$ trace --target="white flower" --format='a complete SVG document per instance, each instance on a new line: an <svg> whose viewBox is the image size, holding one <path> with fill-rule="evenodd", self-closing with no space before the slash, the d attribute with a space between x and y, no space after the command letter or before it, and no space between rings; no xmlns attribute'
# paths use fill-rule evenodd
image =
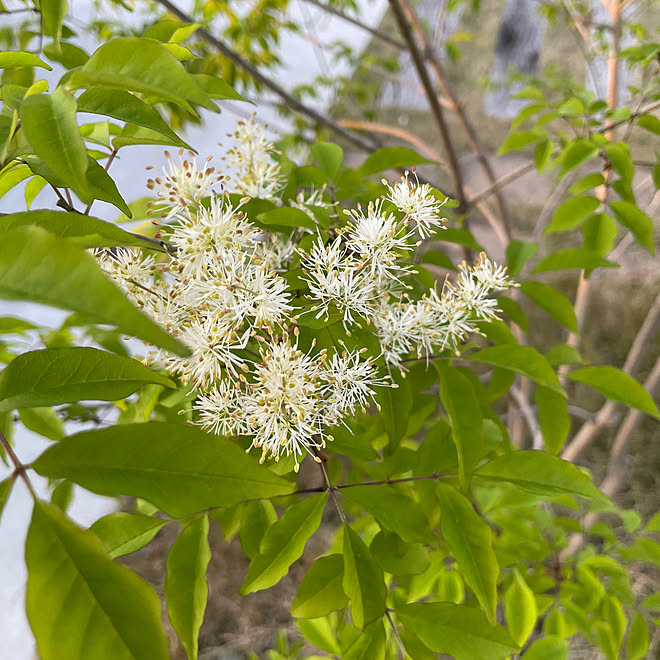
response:
<svg viewBox="0 0 660 660"><path fill-rule="evenodd" d="M486 254L481 252L472 268L472 275L484 286L489 289L504 290L514 285L509 278L507 272L507 267L499 265L495 262L491 262L488 258Z"/></svg>
<svg viewBox="0 0 660 660"><path fill-rule="evenodd" d="M148 180L147 187L154 192L162 205L170 209L162 214L167 218L184 211L191 207L197 207L205 196L209 195L214 185L222 181L224 177L217 174L214 167L199 168L195 159L187 160L182 159L183 148L179 152L179 163L177 164L172 161L170 154L166 150L167 168L163 168L164 180L159 177ZM208 158L205 165L209 164L212 158ZM190 157L194 155L189 152Z"/></svg>
<svg viewBox="0 0 660 660"><path fill-rule="evenodd" d="M226 436L241 436L249 431L242 412L241 390L234 382L227 380L221 380L206 393L202 393L197 399L193 408L199 412L199 419L195 423L200 425L205 429L213 433Z"/></svg>
<svg viewBox="0 0 660 660"><path fill-rule="evenodd" d="M412 171L416 180L409 179L410 172L406 171L400 181L390 186L385 179L381 182L388 187L389 192L385 199L390 201L409 218L413 220L420 238L424 239L435 233L434 229L442 226L446 219L440 216L439 210L446 200L441 203L433 196L431 186L426 183L420 185L416 172Z"/></svg>

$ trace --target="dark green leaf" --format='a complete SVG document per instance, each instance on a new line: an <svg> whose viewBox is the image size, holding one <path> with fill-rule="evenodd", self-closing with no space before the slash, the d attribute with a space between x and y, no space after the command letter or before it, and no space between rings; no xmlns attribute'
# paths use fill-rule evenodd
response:
<svg viewBox="0 0 660 660"><path fill-rule="evenodd" d="M556 374L546 359L533 348L513 345L505 345L486 348L464 359L485 363L513 371L529 378L533 381L549 388L565 396Z"/></svg>
<svg viewBox="0 0 660 660"><path fill-rule="evenodd" d="M564 344L555 344L546 354L546 358L550 364L554 367L566 364L582 364L584 361L575 347Z"/></svg>
<svg viewBox="0 0 660 660"><path fill-rule="evenodd" d="M113 224L93 217L82 215L50 210L34 210L34 211L15 213L0 217L0 231L7 231L20 228L29 225L35 225L41 227L51 233L67 239L71 242L84 248L131 246L154 248L153 244L144 240L138 236L127 232Z"/></svg>
<svg viewBox="0 0 660 660"><path fill-rule="evenodd" d="M438 233L434 238L436 241L456 243L476 252L482 252L484 249L476 240L471 232L452 228L447 228Z"/></svg>
<svg viewBox="0 0 660 660"><path fill-rule="evenodd" d="M594 270L598 268L607 267L607 268L618 267L618 265L603 258L597 253L587 249L573 248L568 248L554 252L544 259L534 268L533 273L537 273L555 270L570 269L577 269Z"/></svg>
<svg viewBox="0 0 660 660"><path fill-rule="evenodd" d="M497 561L492 545L492 534L489 526L475 511L470 501L453 488L440 482L437 486L441 513L441 527L442 535L457 563L462 577L475 594L481 606L491 621L495 622L495 611L497 599L496 587L499 570Z"/></svg>
<svg viewBox="0 0 660 660"><path fill-rule="evenodd" d="M0 53L0 69L4 69L18 67L30 67L37 66L49 70L53 70L50 66L33 53L18 51L5 51Z"/></svg>
<svg viewBox="0 0 660 660"><path fill-rule="evenodd" d="M39 655L42 660L86 660L92 657L96 660L165 660L169 657L165 636L162 630L159 599L149 585L131 571L108 558L95 535L76 526L54 505L36 501L26 544L26 560L28 571L27 594L27 615L36 638Z"/></svg>
<svg viewBox="0 0 660 660"><path fill-rule="evenodd" d="M557 455L561 449L569 433L571 423L567 399L553 390L540 386L536 388L535 397L538 413L538 421L543 435L544 445L547 452L553 455Z"/></svg>
<svg viewBox="0 0 660 660"><path fill-rule="evenodd" d="M309 215L299 209L290 207L282 207L263 213L258 214L256 217L257 222L266 227L274 226L289 227L305 227L309 229L316 229L316 223Z"/></svg>
<svg viewBox="0 0 660 660"><path fill-rule="evenodd" d="M68 348L49 348L23 353L10 362L0 376L0 411L37 406L53 406L58 404L86 400L116 401L128 396L147 383L154 383L168 387L174 387L174 382L134 359L84 346Z"/></svg>
<svg viewBox="0 0 660 660"><path fill-rule="evenodd" d="M552 287L542 283L529 281L522 283L521 288L522 292L558 322L565 326L574 333L578 333L577 319L571 302L562 294Z"/></svg>
<svg viewBox="0 0 660 660"><path fill-rule="evenodd" d="M334 178L338 171L343 159L343 151L341 147L333 143L323 142L317 142L312 145L310 150L312 155L321 166L324 171L330 178Z"/></svg>
<svg viewBox="0 0 660 660"><path fill-rule="evenodd" d="M384 387L378 392L376 399L380 408L380 412L389 439L387 449L387 454L392 454L399 446L407 431L409 417L412 404L412 396L410 384L406 379L396 376L393 381L397 386L396 388Z"/></svg>
<svg viewBox="0 0 660 660"><path fill-rule="evenodd" d="M370 155L360 167L358 171L362 177L387 170L403 168L421 164L432 163L435 162L421 156L416 152L410 148L398 146L392 146L379 149Z"/></svg>
<svg viewBox="0 0 660 660"><path fill-rule="evenodd" d="M412 603L396 609L396 613L406 628L415 634L424 644L437 653L446 653L456 660L503 660L518 651L518 647L505 630L498 625L490 623L480 610L463 605L440 602L433 603Z"/></svg>
<svg viewBox="0 0 660 660"><path fill-rule="evenodd" d="M630 230L639 244L647 249L651 254L655 255L655 249L653 235L653 224L651 220L638 206L627 201L616 201L610 203L610 207L620 223Z"/></svg>
<svg viewBox="0 0 660 660"><path fill-rule="evenodd" d="M524 266L536 253L538 249L538 244L533 242L524 242L516 240L512 240L507 246L506 251L507 261L509 273L512 277L518 275Z"/></svg>
<svg viewBox="0 0 660 660"><path fill-rule="evenodd" d="M579 227L589 214L596 210L601 203L596 197L590 196L571 197L559 205L553 215L550 223L545 230L546 234L571 230Z"/></svg>
<svg viewBox="0 0 660 660"><path fill-rule="evenodd" d="M214 111L218 109L209 96L183 67L165 45L155 40L136 37L120 37L107 42L98 48L83 68L73 73L67 82L70 86L78 88L103 88L133 91L160 98L187 107L193 103Z"/></svg>
<svg viewBox="0 0 660 660"><path fill-rule="evenodd" d="M86 176L88 164L88 159L84 143L79 131L76 119L76 101L64 88L58 87L53 94L34 94L27 97L23 103L21 114L21 126L36 155L43 160L46 166L58 174L67 187L71 187L83 202L88 203L92 200Z"/></svg>
<svg viewBox="0 0 660 660"><path fill-rule="evenodd" d="M367 624L383 616L385 612L387 591L382 570L374 561L367 547L360 537L346 523L343 529L344 534L343 543L344 565L343 589L351 602L351 613L354 625L360 629L364 629Z"/></svg>
<svg viewBox="0 0 660 660"><path fill-rule="evenodd" d="M245 500L287 494L294 490L294 485L275 475L237 445L223 438L186 425L153 422L144 424L132 424L79 433L48 449L33 465L41 475L57 478L68 478L94 492L112 496L123 494L142 497L174 517L181 517L213 507L229 507Z"/></svg>
<svg viewBox="0 0 660 660"><path fill-rule="evenodd" d="M118 89L108 89L103 88L87 90L77 100L78 112L87 112L112 117L119 120L139 125L157 132L167 137L171 143L190 148L165 122L156 110L131 93Z"/></svg>
<svg viewBox="0 0 660 660"><path fill-rule="evenodd" d="M509 319L518 325L521 330L526 333L528 332L528 321L527 316L517 302L510 298L503 296L497 298L498 306Z"/></svg>
<svg viewBox="0 0 660 660"><path fill-rule="evenodd" d="M149 543L161 528L166 525L168 521L144 515L118 512L106 515L95 522L90 529L99 539L107 555L112 559L137 551Z"/></svg>
<svg viewBox="0 0 660 660"><path fill-rule="evenodd" d="M165 594L170 621L183 645L190 660L198 660L198 636L203 620L207 601L208 591L206 572L211 556L208 540L209 518L205 515L195 519L186 525L170 549L167 560L167 575L165 583Z"/></svg>
<svg viewBox="0 0 660 660"><path fill-rule="evenodd" d="M223 80L215 76L200 73L191 75L193 79L202 90L207 93L210 98L220 100L235 100L248 102L248 99L242 96Z"/></svg>
<svg viewBox="0 0 660 660"><path fill-rule="evenodd" d="M25 408L19 411L19 416L24 426L33 432L51 440L58 441L64 437L64 426L62 420L58 418L54 410L49 407L36 407L32 408Z"/></svg>
<svg viewBox="0 0 660 660"><path fill-rule="evenodd" d="M342 489L342 494L347 500L357 504L370 513L387 529L396 533L405 540L411 542L429 542L428 521L420 506L410 498L386 485L378 486L357 486L350 488Z"/></svg>
<svg viewBox="0 0 660 660"><path fill-rule="evenodd" d="M640 410L653 417L660 418L660 412L653 399L646 389L631 376L617 368L608 366L600 367L585 367L568 374L571 380L584 383L592 387L611 400L623 403L629 406Z"/></svg>
<svg viewBox="0 0 660 660"><path fill-rule="evenodd" d="M332 554L317 559L310 567L300 585L295 598L291 606L291 614L295 617L301 617L310 619L324 616L334 611L343 609L348 604L348 599L342 588L342 584L344 568L344 562L342 554Z"/></svg>
<svg viewBox="0 0 660 660"><path fill-rule="evenodd" d="M437 366L440 377L440 398L447 411L451 425L453 441L456 447L459 463L459 477L462 484L466 485L476 465L482 457L485 449L482 431L482 414L477 398L470 380L463 374L456 369L440 362Z"/></svg>
<svg viewBox="0 0 660 660"><path fill-rule="evenodd" d="M37 326L29 322L13 317L0 317L0 334L22 334L24 331L37 329Z"/></svg>
<svg viewBox="0 0 660 660"><path fill-rule="evenodd" d="M618 173L621 178L627 185L631 185L635 169L631 156L629 146L623 142L618 143L608 143L603 146L603 150L610 161L614 170Z"/></svg>
<svg viewBox="0 0 660 660"><path fill-rule="evenodd" d="M449 257L441 251L435 250L431 250L424 252L421 259L421 263L426 263L450 270L455 270L455 266Z"/></svg>
<svg viewBox="0 0 660 660"><path fill-rule="evenodd" d="M553 496L567 493L589 499L595 498L600 500L604 497L586 474L569 462L541 451L529 450L531 451L517 451L498 457L482 466L475 472L475 476L498 482L510 482L527 491L536 494L546 496Z"/></svg>
<svg viewBox="0 0 660 660"><path fill-rule="evenodd" d="M184 355L190 354L188 349L168 334L130 303L118 287L107 278L92 256L66 239L55 236L38 227L31 226L4 233L0 247L0 298L29 300L79 312L93 322L117 326L119 330L176 353Z"/></svg>
<svg viewBox="0 0 660 660"><path fill-rule="evenodd" d="M383 570L398 576L409 575L420 575L428 569L430 564L427 554L422 545L404 542L397 534L381 531L374 538L370 546L371 554Z"/></svg>
<svg viewBox="0 0 660 660"><path fill-rule="evenodd" d="M271 587L287 574L290 566L300 557L308 540L317 531L327 500L327 494L318 494L290 506L278 521L269 528L260 544L259 551L250 564L246 577L239 591L243 595Z"/></svg>
<svg viewBox="0 0 660 660"><path fill-rule="evenodd" d="M105 202L110 203L126 215L130 216L131 212L127 204L120 194L113 180L102 166L90 157L87 172L87 180L90 192L93 198Z"/></svg>

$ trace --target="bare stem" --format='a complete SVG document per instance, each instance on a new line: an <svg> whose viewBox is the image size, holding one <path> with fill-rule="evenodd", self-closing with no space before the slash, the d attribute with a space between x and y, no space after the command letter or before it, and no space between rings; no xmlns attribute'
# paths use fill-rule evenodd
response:
<svg viewBox="0 0 660 660"><path fill-rule="evenodd" d="M9 457L15 468L14 475L19 476L22 478L33 499L37 500L37 494L26 473L27 466L21 462L8 441L2 432L0 432L0 444Z"/></svg>
<svg viewBox="0 0 660 660"><path fill-rule="evenodd" d="M327 487L327 491L332 499L339 514L341 520L344 524L348 524L345 514L337 496L336 489L332 484L325 465L327 458L319 452L317 454L318 461L322 471Z"/></svg>

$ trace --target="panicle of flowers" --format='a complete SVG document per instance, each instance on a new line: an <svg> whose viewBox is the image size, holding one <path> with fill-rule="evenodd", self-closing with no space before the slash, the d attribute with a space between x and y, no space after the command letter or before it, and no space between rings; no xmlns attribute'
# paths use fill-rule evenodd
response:
<svg viewBox="0 0 660 660"><path fill-rule="evenodd" d="M178 164L173 161L169 152L165 151L167 166L163 168L162 177L149 178L146 186L156 194L157 200L155 204L150 204L151 211L160 213L164 217L168 218L181 213L192 207L194 209L198 207L204 197L208 196L215 185L223 182L225 177L217 173L214 167L209 166L212 157L208 157L203 167L199 168L192 152L187 152L188 159L183 158L184 150L180 148ZM147 170L154 169L150 165Z"/></svg>
<svg viewBox="0 0 660 660"><path fill-rule="evenodd" d="M238 121L236 130L226 135L234 139L235 143L231 148L227 150L225 159L228 167L234 170L233 184L236 192L251 198L277 200L277 194L283 186L283 180L280 170L280 166L273 160L274 146L268 142L266 135L266 127L257 123L254 114L249 121Z"/></svg>
<svg viewBox="0 0 660 660"><path fill-rule="evenodd" d="M420 184L415 170L413 169L414 182L410 176L410 172L406 171L400 181L390 184L383 178L382 183L387 186L389 192L384 198L393 203L405 216L406 220L412 220L415 228L421 239L425 239L434 234L436 228L441 228L447 219L440 216L439 210L448 199L440 203L433 194L433 190L428 183Z"/></svg>

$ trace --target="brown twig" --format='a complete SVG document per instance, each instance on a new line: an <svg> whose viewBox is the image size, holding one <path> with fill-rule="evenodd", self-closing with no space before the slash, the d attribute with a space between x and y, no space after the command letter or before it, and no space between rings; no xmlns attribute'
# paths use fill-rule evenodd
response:
<svg viewBox="0 0 660 660"><path fill-rule="evenodd" d="M436 92L433 87L421 53L399 0L389 0L390 7L394 15L403 38L406 43L427 98L432 115L437 125L450 167L450 173L453 181L454 195L459 204L457 210L460 215L466 212L467 205L460 166L449 132L442 108L438 101Z"/></svg>
<svg viewBox="0 0 660 660"><path fill-rule="evenodd" d="M0 444L10 459L14 466L14 474L22 478L33 499L37 500L37 494L26 473L27 466L21 462L8 441L2 432L0 432Z"/></svg>

